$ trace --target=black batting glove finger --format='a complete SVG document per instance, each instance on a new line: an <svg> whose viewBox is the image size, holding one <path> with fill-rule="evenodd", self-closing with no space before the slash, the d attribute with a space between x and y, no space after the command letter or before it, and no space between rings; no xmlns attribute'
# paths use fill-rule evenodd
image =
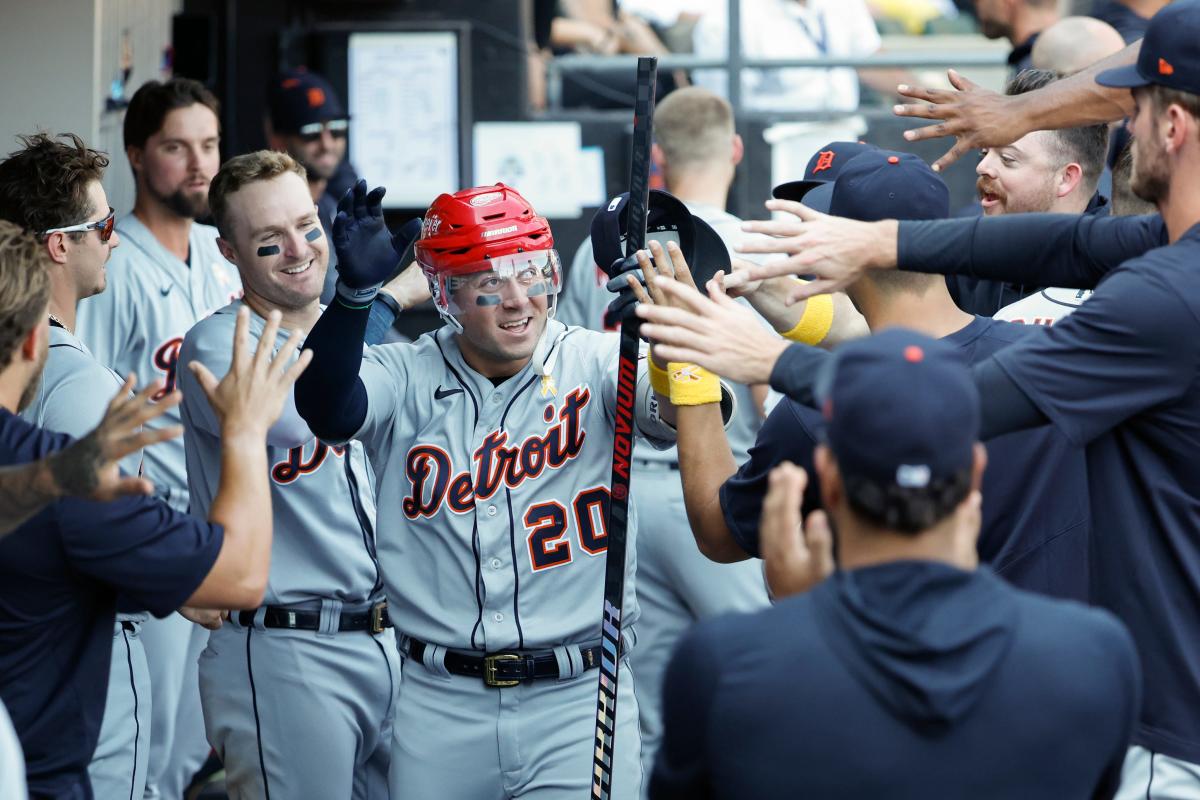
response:
<svg viewBox="0 0 1200 800"><path fill-rule="evenodd" d="M372 217L382 218L383 214L382 207L382 199L386 192L386 187L382 186L378 186L367 194L365 200L365 206L367 214Z"/></svg>
<svg viewBox="0 0 1200 800"><path fill-rule="evenodd" d="M364 221L368 218L368 214L366 205L367 185L365 179L361 179L354 185L354 198L353 211L356 220Z"/></svg>
<svg viewBox="0 0 1200 800"><path fill-rule="evenodd" d="M617 276L630 271L635 270L640 268L636 254L617 259L612 263L607 271L608 276Z"/></svg>
<svg viewBox="0 0 1200 800"><path fill-rule="evenodd" d="M629 273L621 272L610 278L606 284L607 291L614 293L623 293L628 292L632 295L632 291L628 285L626 275ZM646 286L644 275L640 268L631 271L636 277L639 283Z"/></svg>

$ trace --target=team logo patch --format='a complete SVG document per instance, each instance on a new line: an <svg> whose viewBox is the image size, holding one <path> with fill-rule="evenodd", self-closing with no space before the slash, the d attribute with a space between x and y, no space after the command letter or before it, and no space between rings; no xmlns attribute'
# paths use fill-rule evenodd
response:
<svg viewBox="0 0 1200 800"><path fill-rule="evenodd" d="M473 207L478 207L488 205L502 199L503 195L501 192L491 192L474 196L468 203Z"/></svg>
<svg viewBox="0 0 1200 800"><path fill-rule="evenodd" d="M813 174L828 170L832 168L836 153L831 150L827 150L818 152L818 159L816 164L813 169Z"/></svg>
<svg viewBox="0 0 1200 800"><path fill-rule="evenodd" d="M1174 67L1164 59L1160 57L1158 61L1158 71L1160 75L1167 75L1165 76L1173 75L1175 71Z"/></svg>
<svg viewBox="0 0 1200 800"><path fill-rule="evenodd" d="M541 377L541 385L540 390L542 398L549 396L557 396L557 389L555 381L552 375L546 374Z"/></svg>

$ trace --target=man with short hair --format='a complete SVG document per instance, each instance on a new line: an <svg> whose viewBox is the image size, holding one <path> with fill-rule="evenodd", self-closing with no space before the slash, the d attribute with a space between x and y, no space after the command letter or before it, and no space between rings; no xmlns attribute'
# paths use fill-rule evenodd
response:
<svg viewBox="0 0 1200 800"><path fill-rule="evenodd" d="M122 387L123 380L96 360L84 343L74 336L77 303L105 289L105 265L120 240L114 229L114 215L100 182L108 160L105 154L89 149L77 135L69 134L56 138L40 134L20 138L24 146L0 163L0 216L36 233L46 252L50 282L50 353L35 397L21 415L36 426L82 438L103 419L110 397ZM150 679L140 632L149 615L137 609L122 609L116 618L104 716L89 773L94 791L100 796L143 796L150 736ZM127 456L121 466L128 475L140 474L141 453Z"/></svg>
<svg viewBox="0 0 1200 800"><path fill-rule="evenodd" d="M305 168L310 192L313 200L317 205L321 225L328 240L340 197L355 180L353 169L346 160L349 117L334 87L323 77L301 66L283 73L273 81L268 91L268 114L265 124L269 148L289 154ZM330 250L331 261L321 299L322 304L331 302L336 278L336 254Z"/></svg>
<svg viewBox="0 0 1200 800"><path fill-rule="evenodd" d="M836 350L821 393L827 432L814 457L825 512L814 512L801 531L799 507L806 476L790 464L773 473L763 519L764 538L772 542L766 572L776 595L801 591L766 611L705 622L693 629L674 656L664 685L666 730L651 782L651 796L666 800L701 797L931 798L1108 798L1117 790L1126 746L1138 712L1140 672L1130 636L1112 614L1015 590L975 563L973 542L979 531L980 484L987 459L979 439L979 396L956 348L906 329L894 328ZM810 568L819 537L829 547L829 515L838 533L838 572Z"/></svg>
<svg viewBox="0 0 1200 800"><path fill-rule="evenodd" d="M199 676L208 737L225 767L225 788L231 796L386 798L392 722L400 671L399 656L388 616L376 546L375 489L362 444L353 440L338 448L317 440L291 403L267 435L274 537L271 576L263 605L216 621L200 663ZM304 168L285 153L265 150L230 158L214 177L209 198L223 254L239 269L245 297L215 312L188 331L180 354L184 364L201 363L217 376L229 369L228 343L240 308L251 310L251 332L260 334L272 310L281 313L280 341L289 330L307 334L318 317L329 246L310 196ZM188 373L184 373L182 413L193 511L203 513L211 506L220 478L221 430L214 412ZM425 298L419 296L397 299L406 308ZM296 732L320 729L321 736L296 736Z"/></svg>
<svg viewBox="0 0 1200 800"><path fill-rule="evenodd" d="M1078 214L1108 214L1108 200L1097 192L1097 185L1103 170L1108 141L1108 127L1102 124L1033 132L1004 147L985 149L976 170L978 176L976 188L985 216L1035 212ZM1080 304L1086 297L1076 297L1077 291L992 281L962 276L949 276L946 281L955 300L967 312L1008 320L1050 324ZM1056 81L1055 75L1045 70L1025 70L1008 83L1006 94L1014 96L1037 90Z"/></svg>
<svg viewBox="0 0 1200 800"><path fill-rule="evenodd" d="M241 294L237 272L222 256L216 244L217 230L194 221L208 214L208 186L220 163L218 103L213 94L196 81L177 77L166 82L149 81L134 94L124 116L124 143L138 186L133 212L116 223L123 245L108 263L108 290L80 304L77 333L100 361L121 374L135 373L143 385L162 378L165 394L177 387L179 349L185 332L197 321ZM208 754L194 665L208 634L179 615L148 622L143 631L153 690L152 737L147 780L147 798L179 797ZM179 512L189 510L183 442L173 442L145 453L144 471L166 503ZM179 423L178 409L172 409L163 422Z"/></svg>
<svg viewBox="0 0 1200 800"><path fill-rule="evenodd" d="M1040 33L1060 19L1057 0L974 0L974 10L982 34L989 39L1007 38L1012 47L1007 59L1010 76L1015 76L1021 72L1032 67L1032 50Z"/></svg>
<svg viewBox="0 0 1200 800"><path fill-rule="evenodd" d="M107 687L116 609L119 601L163 617L185 603L202 608L252 608L260 602L267 583L272 532L269 494L265 479L265 432L278 415L290 387L307 363L308 355L285 367L299 344L299 336L290 338L275 361L267 351L279 323L273 318L256 353L247 353L246 319L241 320L234 343L234 368L220 383L198 366L200 385L220 417L225 440L220 488L207 521L175 511L152 497L127 497L104 503L72 498L57 501L0 541L0 700L10 714L24 751L29 789L33 797L92 798L89 764L96 748ZM49 347L47 248L12 223L0 220L0 465L29 462L69 446L72 437L38 429L15 414L33 400ZM150 383L132 402L123 397L133 385L132 378L122 386L109 409L132 404L134 425L149 421L180 400L174 392L151 404L162 382ZM151 444L179 434L178 430L160 429L150 437ZM130 785L124 785L119 796L129 797Z"/></svg>

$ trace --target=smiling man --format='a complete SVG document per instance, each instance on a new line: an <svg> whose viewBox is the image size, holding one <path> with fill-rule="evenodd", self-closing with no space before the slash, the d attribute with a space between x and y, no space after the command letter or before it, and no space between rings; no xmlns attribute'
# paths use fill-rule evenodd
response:
<svg viewBox="0 0 1200 800"><path fill-rule="evenodd" d="M374 483L360 442L333 448L317 440L290 401L267 437L273 521L278 534L272 545L272 570L263 606L209 622L215 629L200 660L199 675L207 736L225 766L225 787L232 797L386 797L393 708L399 683L399 657L388 617L376 547ZM215 176L209 195L222 253L240 272L245 297L211 314L188 331L181 352L182 364L202 363L218 377L230 369L229 347L240 307L250 308L250 329L260 335L272 311L281 312L280 343L293 331L308 332L321 314L319 299L330 251L307 186L304 168L287 154L263 150L229 159ZM189 371L182 374L184 428L192 510L202 514L211 506L220 482L222 434L215 414ZM294 735L319 728L322 736Z"/></svg>
<svg viewBox="0 0 1200 800"><path fill-rule="evenodd" d="M163 379L163 396L176 388L178 356L184 333L198 320L241 293L238 274L217 249L215 228L194 222L208 213L208 186L220 163L218 105L216 98L197 81L178 78L165 82L148 82L133 95L124 120L124 142L137 186L134 212L118 220L117 231L124 244L108 264L108 290L80 305L77 333L101 362L121 374L136 373L140 385ZM153 696L152 738L146 796L150 798L179 797L207 755L194 665L207 634L178 615L146 623L143 633L150 670ZM183 441L176 440L146 452L144 470L162 499L178 512L189 510ZM155 422L163 426L180 424L178 407Z"/></svg>
<svg viewBox="0 0 1200 800"><path fill-rule="evenodd" d="M977 170L977 193L986 216L1023 213L1108 214L1108 201L1096 191L1104 163L1108 141L1107 125L1090 125L1056 130L1035 130L1007 146L985 149ZM956 303L966 312L1013 321L1032 321L1061 316L1078 305L1087 296L1077 297L1077 290L1045 289L1053 296L1049 299L1041 297L1045 284L1026 285L952 275L947 282ZM1055 74L1044 70L1026 70L1008 83L1007 95L1019 95L1039 89L1056 81ZM1007 307L1032 296L1038 297L1036 309L1009 311Z"/></svg>
<svg viewBox="0 0 1200 800"><path fill-rule="evenodd" d="M391 796L397 797L578 799L591 785L601 614L617 394L617 336L564 325L552 318L562 269L548 222L516 191L502 184L439 195L428 211L416 252L445 325L414 343L361 348L370 298L399 258L382 222L382 189L369 193L361 182L339 211L333 238L340 254L337 297L307 338L319 368L317 378L296 389L297 408L322 441L362 440L378 477L380 560L405 663L393 738ZM613 797L637 798L640 790L638 712L630 674L621 673ZM633 398L635 431L661 446L674 439L674 431L658 415L672 400L652 390L644 375ZM623 627L627 654L638 617L632 568L636 550L637 504L630 504ZM721 387L712 375L692 387L697 405L720 401Z"/></svg>

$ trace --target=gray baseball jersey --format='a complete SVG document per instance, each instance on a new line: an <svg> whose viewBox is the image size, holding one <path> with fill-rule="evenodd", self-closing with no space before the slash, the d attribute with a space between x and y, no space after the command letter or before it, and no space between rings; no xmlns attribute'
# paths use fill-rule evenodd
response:
<svg viewBox="0 0 1200 800"><path fill-rule="evenodd" d="M524 370L496 385L469 367L461 355L452 329L446 326L411 343L369 347L360 372L368 397L367 417L355 438L364 442L378 478L379 548L393 618L400 632L445 647L476 650L531 649L598 640L607 538L606 525L616 398L618 337L565 326L551 319L536 353ZM643 371L639 380L637 432L660 446L672 433L652 416ZM631 625L639 616L633 596L636 516L630 513L625 620Z"/></svg>
<svg viewBox="0 0 1200 800"><path fill-rule="evenodd" d="M1000 309L994 316L995 319L1033 325L1051 325L1074 311L1093 294L1092 290L1060 288L1047 288Z"/></svg>
<svg viewBox="0 0 1200 800"><path fill-rule="evenodd" d="M265 605L319 609L328 626L320 631L268 629L261 624L265 609L260 609L254 625L244 627L234 618L212 634L198 666L206 730L226 769L226 786L231 796L384 798L391 752L391 727L400 661L392 631L376 636L366 631L335 632L342 611L361 613L383 593L375 545L375 505L372 479L361 444L354 441L335 447L316 440L289 397L283 414L266 436L274 533ZM192 511L207 512L219 487L221 464L220 424L187 364L197 360L219 377L228 373L239 302L235 301L196 324L186 335L180 352L183 425ZM257 313L250 314L250 334L259 337L267 324ZM325 730L326 736L294 738L295 730ZM275 347L285 344L289 331L279 330Z"/></svg>
<svg viewBox="0 0 1200 800"><path fill-rule="evenodd" d="M134 372L141 386L159 378L165 381L164 393L176 387L178 355L184 334L197 321L241 294L241 283L235 268L224 259L216 245L217 229L194 223L189 238L189 263L185 263L166 250L136 217L128 214L116 223L122 246L114 250L107 267L107 290L80 303L77 324L78 336L87 343L99 361L122 375ZM188 501L183 442L176 439L145 451L144 474L155 483L156 491L176 510L186 511ZM167 426L181 423L177 406L155 421L150 426Z"/></svg>
<svg viewBox="0 0 1200 800"><path fill-rule="evenodd" d="M329 597L350 605L363 605L381 592L382 581L375 551L375 499L362 445L356 442L334 447L317 440L296 412L290 399L283 415L267 435L274 530L270 572L264 605L290 605ZM185 428L186 465L193 513L206 516L219 487L221 459L220 423L190 369L180 369L180 387L184 394L181 417ZM196 359L219 378L228 372L237 313L243 303L239 300L220 309L188 330L180 354L181 367ZM265 328L265 320L253 312L250 317L251 336L258 337ZM290 332L279 330L276 346L285 344Z"/></svg>
<svg viewBox="0 0 1200 800"><path fill-rule="evenodd" d="M96 748L89 766L89 776L96 797L129 796L132 787L133 795L140 797L145 786L150 724L150 684L144 649L140 636L142 624L149 615L142 613L119 613L115 624L106 701ZM90 432L103 418L109 402L124 383L113 371L102 365L79 339L66 329L52 324L48 357L34 401L21 413L24 418L38 426L80 437ZM139 474L143 454L137 452L125 457L120 466L123 472L134 475Z"/></svg>

